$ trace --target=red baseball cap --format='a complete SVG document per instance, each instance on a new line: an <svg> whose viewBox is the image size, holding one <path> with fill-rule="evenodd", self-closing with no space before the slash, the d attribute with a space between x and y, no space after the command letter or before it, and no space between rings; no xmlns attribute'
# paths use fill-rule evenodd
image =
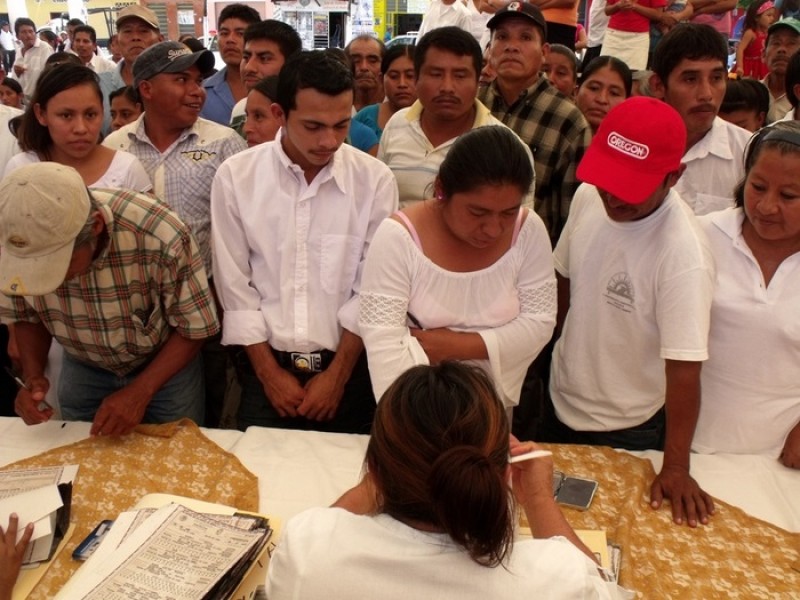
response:
<svg viewBox="0 0 800 600"><path fill-rule="evenodd" d="M578 179L595 186L630 204L641 204L655 191L668 173L678 170L685 152L687 135L685 125L678 112L666 103L654 98L638 96L628 99L612 109L603 120L577 170Z"/></svg>

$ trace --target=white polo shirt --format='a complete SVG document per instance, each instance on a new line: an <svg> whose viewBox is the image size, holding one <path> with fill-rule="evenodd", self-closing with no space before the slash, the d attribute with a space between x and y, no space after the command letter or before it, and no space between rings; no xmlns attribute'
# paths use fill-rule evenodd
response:
<svg viewBox="0 0 800 600"><path fill-rule="evenodd" d="M752 135L749 131L716 117L710 130L705 136L687 151L682 160L686 165L686 170L673 188L693 210L698 216L733 206L733 189L744 176L743 156L746 145Z"/></svg>
<svg viewBox="0 0 800 600"><path fill-rule="evenodd" d="M789 432L800 420L800 282L800 253L794 254L782 262L769 284L765 287L762 271L741 233L744 216L741 208L733 208L698 219L708 236L717 267L717 278L712 307L708 358L701 371L702 399L692 450L703 453L763 454L778 458Z"/></svg>
<svg viewBox="0 0 800 600"><path fill-rule="evenodd" d="M397 181L401 208L432 196L432 185L444 159L457 138L453 138L435 147L431 143L422 129L420 119L424 108L418 99L412 106L400 110L391 117L383 131L377 157L389 166ZM471 129L487 126L508 127L493 116L486 106L476 99L475 104L475 118ZM534 184L523 201L524 206L533 208L533 200ZM527 152L533 166L533 158L528 146L519 140Z"/></svg>

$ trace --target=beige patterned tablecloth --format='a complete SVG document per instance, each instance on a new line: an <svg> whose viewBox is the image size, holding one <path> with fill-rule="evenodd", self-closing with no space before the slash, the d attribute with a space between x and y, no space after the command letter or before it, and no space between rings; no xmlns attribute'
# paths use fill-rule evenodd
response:
<svg viewBox="0 0 800 600"><path fill-rule="evenodd" d="M30 596L30 600L45 600L52 597L81 564L71 558L72 551L101 520L111 518L134 505L148 493L164 493L185 496L249 511L258 511L258 478L248 471L235 456L225 451L202 434L199 428L188 419L172 424L139 426L133 434L120 438L91 438L52 450L7 466L1 470L46 466L77 464L79 468L73 491L71 521L77 526L74 535Z"/></svg>
<svg viewBox="0 0 800 600"><path fill-rule="evenodd" d="M641 599L764 599L769 598L800 599L800 534L794 534L748 515L738 508L715 499L716 512L708 525L693 529L673 524L668 503L656 512L649 505L649 488L655 474L650 462L609 448L544 444L554 452L555 468L569 474L598 480L600 484L590 509L584 512L564 507L568 520L575 529L604 529L608 539L622 545L623 552L620 582L624 587L637 591Z"/></svg>

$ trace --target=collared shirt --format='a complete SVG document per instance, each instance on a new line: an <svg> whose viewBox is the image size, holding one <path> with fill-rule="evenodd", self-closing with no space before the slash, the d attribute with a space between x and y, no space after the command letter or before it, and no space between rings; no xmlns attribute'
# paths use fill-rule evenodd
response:
<svg viewBox="0 0 800 600"><path fill-rule="evenodd" d="M302 169L291 161L282 148L280 131L277 141L264 143L236 155L224 163L215 177L211 195L213 220L214 278L221 303L225 311L222 343L250 345L266 341L276 350L293 351L337 350L341 334L338 313L346 310L350 323L357 323L357 294L362 266L368 246L378 225L397 208L397 186L388 167L376 159L346 144L339 147L331 161L308 184Z"/></svg>
<svg viewBox="0 0 800 600"><path fill-rule="evenodd" d="M110 132L111 123L109 95L116 90L126 86L126 84L121 74L125 63L125 59L121 59L116 65L113 70L98 73L98 77L101 90L103 94L103 107L104 111L103 132L106 133Z"/></svg>
<svg viewBox="0 0 800 600"><path fill-rule="evenodd" d="M8 126L9 121L14 118L23 114L23 111L10 107L0 105L0 165L6 165L13 156L21 152L17 139L10 131Z"/></svg>
<svg viewBox="0 0 800 600"><path fill-rule="evenodd" d="M743 157L745 148L751 136L750 132L728 122L716 116L709 132L686 152L682 160L687 167L674 188L698 216L733 206L733 190L744 175Z"/></svg>
<svg viewBox="0 0 800 600"><path fill-rule="evenodd" d="M472 29L472 18L470 13L466 6L459 0L448 5L440 0L433 0L424 16L418 32L418 40L426 33L436 28L447 26L456 26L471 34Z"/></svg>
<svg viewBox="0 0 800 600"><path fill-rule="evenodd" d="M90 68L99 74L101 73L114 71L117 69L117 65L111 61L106 59L96 53L92 58L90 62L85 65Z"/></svg>
<svg viewBox="0 0 800 600"><path fill-rule="evenodd" d="M203 87L206 92L206 99L200 114L202 118L227 126L230 122L232 110L236 102L233 96L229 85L226 80L227 70L226 66L216 73L203 81Z"/></svg>
<svg viewBox="0 0 800 600"><path fill-rule="evenodd" d="M24 52L21 50L17 52L14 66L23 66L26 68L22 75L17 76L13 71L8 75L18 80L22 88L25 99L30 100L33 94L39 77L45 66L46 60L53 52L52 48L49 44L44 42L37 37L33 46Z"/></svg>
<svg viewBox="0 0 800 600"><path fill-rule="evenodd" d="M769 75L760 81L766 86L769 92L769 96L770 100L769 109L767 116L767 123L773 123L781 119L792 107L785 93L777 97L772 94L768 85Z"/></svg>
<svg viewBox="0 0 800 600"><path fill-rule="evenodd" d="M576 169L591 140L591 130L583 115L575 105L553 87L546 78L540 77L534 84L524 91L511 106L506 103L495 82L479 91L478 97L491 110L492 114L513 130L530 148L533 154L536 174L535 209L547 226L552 242L556 242L568 215L571 200L579 184L576 175Z"/></svg>
<svg viewBox="0 0 800 600"><path fill-rule="evenodd" d="M388 165L394 174L397 181L401 208L430 197L432 190L431 186L444 159L457 138L453 138L435 147L431 143L422 129L420 121L424 108L418 99L412 106L400 110L391 117L383 131L377 157ZM475 118L471 129L487 126L507 127L492 115L482 103L475 99ZM526 204L532 206L531 200L528 196Z"/></svg>
<svg viewBox="0 0 800 600"><path fill-rule="evenodd" d="M216 312L197 246L185 225L162 203L145 194L116 190L93 190L92 194L97 202L108 233L108 243L88 271L65 282L53 292L44 296L10 297L0 294L0 316L4 322L41 322L70 355L83 362L103 368L121 376L129 373L152 359L174 330L187 339L205 339L220 331Z"/></svg>
<svg viewBox="0 0 800 600"><path fill-rule="evenodd" d="M152 144L145 130L145 115L143 114L134 122L109 135L103 144L116 150L128 151L137 157L151 178L155 196L167 202L190 228L200 248L207 272L211 267L210 230L210 193L214 175L226 159L247 148L246 142L231 129L203 119L198 119L191 128L186 129L170 147L162 153Z"/></svg>

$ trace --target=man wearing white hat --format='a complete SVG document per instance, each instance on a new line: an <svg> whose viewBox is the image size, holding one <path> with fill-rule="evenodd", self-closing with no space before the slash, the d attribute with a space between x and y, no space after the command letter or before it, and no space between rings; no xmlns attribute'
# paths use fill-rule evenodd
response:
<svg viewBox="0 0 800 600"><path fill-rule="evenodd" d="M65 349L58 399L64 419L92 421L92 435L126 435L140 422L169 422L186 416L200 423L203 417L203 378L199 352L204 340L220 331L200 252L189 230L165 204L147 195L129 191L87 190L80 175L71 167L44 161L18 169L0 183L0 320L15 327L25 385L17 395L15 409L28 425L51 419L52 409L43 401L50 384L43 373L51 338L55 338Z"/></svg>

